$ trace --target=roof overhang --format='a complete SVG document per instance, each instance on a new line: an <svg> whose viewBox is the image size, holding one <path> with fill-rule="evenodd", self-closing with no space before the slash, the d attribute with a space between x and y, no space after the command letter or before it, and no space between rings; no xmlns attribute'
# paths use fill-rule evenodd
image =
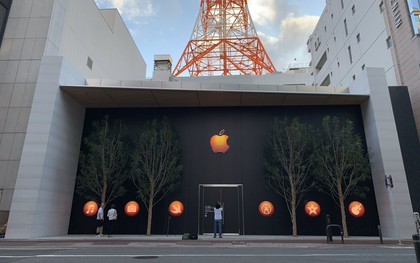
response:
<svg viewBox="0 0 420 263"><path fill-rule="evenodd" d="M370 95L341 93L305 92L254 91L236 90L235 91L217 90L189 90L135 87L115 87L93 86L62 86L61 89L79 103L87 108L131 108L154 107L226 107L259 106L324 105L359 105L368 99Z"/></svg>

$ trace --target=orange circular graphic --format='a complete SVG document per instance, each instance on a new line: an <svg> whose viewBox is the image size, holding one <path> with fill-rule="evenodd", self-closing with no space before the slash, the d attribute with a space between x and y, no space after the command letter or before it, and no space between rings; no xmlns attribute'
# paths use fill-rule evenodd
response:
<svg viewBox="0 0 420 263"><path fill-rule="evenodd" d="M362 203L357 201L354 201L349 204L349 211L352 216L357 217L362 217L365 213L365 208Z"/></svg>
<svg viewBox="0 0 420 263"><path fill-rule="evenodd" d="M316 217L320 215L321 211L321 207L320 206L317 202L313 201L309 201L305 206L305 212L308 216L312 217Z"/></svg>
<svg viewBox="0 0 420 263"><path fill-rule="evenodd" d="M210 140L210 145L214 153L225 153L228 151L229 147L229 146L227 143L229 136L224 134L225 130L223 128L219 133L218 135L213 135Z"/></svg>
<svg viewBox="0 0 420 263"><path fill-rule="evenodd" d="M172 216L176 217L182 215L184 208L183 204L179 201L173 201L169 206L169 212Z"/></svg>
<svg viewBox="0 0 420 263"><path fill-rule="evenodd" d="M274 206L271 202L267 201L264 201L260 203L259 207L259 211L262 216L268 217L273 215L274 213Z"/></svg>
<svg viewBox="0 0 420 263"><path fill-rule="evenodd" d="M83 208L83 212L85 215L86 216L95 216L98 210L98 204L96 202L92 201L88 201L84 206Z"/></svg>
<svg viewBox="0 0 420 263"><path fill-rule="evenodd" d="M129 201L125 206L124 211L127 216L134 216L138 214L140 210L139 204L137 202L133 201Z"/></svg>

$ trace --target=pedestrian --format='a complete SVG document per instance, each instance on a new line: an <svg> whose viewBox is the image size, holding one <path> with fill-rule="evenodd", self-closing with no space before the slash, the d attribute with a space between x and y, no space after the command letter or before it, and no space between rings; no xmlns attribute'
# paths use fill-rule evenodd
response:
<svg viewBox="0 0 420 263"><path fill-rule="evenodd" d="M98 237L102 237L103 235L104 217L104 207L106 206L102 202L97 212L97 216L96 221L97 225L96 230L96 236Z"/></svg>
<svg viewBox="0 0 420 263"><path fill-rule="evenodd" d="M113 203L111 206L111 209L109 209L107 214L109 226L108 227L108 237L111 237L112 233L113 235L116 219L117 221L117 212Z"/></svg>
<svg viewBox="0 0 420 263"><path fill-rule="evenodd" d="M215 206L214 209L214 238L216 238L216 234L218 234L220 239L221 237L222 239L222 215L223 207L219 201Z"/></svg>

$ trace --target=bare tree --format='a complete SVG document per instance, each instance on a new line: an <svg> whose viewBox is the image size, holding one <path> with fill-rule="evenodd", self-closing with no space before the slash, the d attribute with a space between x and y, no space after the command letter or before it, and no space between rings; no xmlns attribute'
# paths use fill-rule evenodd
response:
<svg viewBox="0 0 420 263"><path fill-rule="evenodd" d="M175 130L170 124L166 117L161 121L155 120L146 123L145 127L139 134L134 152L132 164L132 180L138 191L138 195L148 211L147 235L151 235L153 208L156 204L166 196L175 190L179 184L180 175L182 170L180 163L180 154L179 145Z"/></svg>
<svg viewBox="0 0 420 263"><path fill-rule="evenodd" d="M111 128L107 115L102 120L93 122L92 133L83 139L83 149L80 155L79 166L79 174L77 178L76 191L80 194L85 196L91 193L99 197L101 203L105 204L125 194L126 190L124 184L128 178L128 174L123 172L126 162L125 146L122 137L122 125L121 121L116 121Z"/></svg>
<svg viewBox="0 0 420 263"><path fill-rule="evenodd" d="M353 122L347 119L342 124L337 117L326 116L323 120L323 127L324 135L320 141L320 145L317 151L317 175L318 181L326 187L321 189L324 193L329 194L340 208L342 225L344 234L347 238L348 232L346 219L345 200L350 194L358 196L364 196L364 193L368 190L367 187L360 186L360 183L368 179L370 175L370 168L368 155L364 148L361 137L354 132L354 126Z"/></svg>
<svg viewBox="0 0 420 263"><path fill-rule="evenodd" d="M297 226L296 209L303 197L303 194L313 187L314 183L308 180L310 175L309 172L313 164L314 158L313 154L314 148L314 141L313 130L310 125L301 123L298 119L293 119L290 124L286 117L282 120L275 118L272 131L269 137L269 143L266 158L266 167L268 184L274 191L285 199L292 223L292 230L293 236L297 236Z"/></svg>

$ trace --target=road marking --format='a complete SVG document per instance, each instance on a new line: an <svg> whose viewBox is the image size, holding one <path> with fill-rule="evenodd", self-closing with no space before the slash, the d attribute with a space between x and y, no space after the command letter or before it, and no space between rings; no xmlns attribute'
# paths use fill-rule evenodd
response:
<svg viewBox="0 0 420 263"><path fill-rule="evenodd" d="M34 251L41 250L76 250L80 248L59 247L1 247L0 250L13 251L31 251L36 250Z"/></svg>

